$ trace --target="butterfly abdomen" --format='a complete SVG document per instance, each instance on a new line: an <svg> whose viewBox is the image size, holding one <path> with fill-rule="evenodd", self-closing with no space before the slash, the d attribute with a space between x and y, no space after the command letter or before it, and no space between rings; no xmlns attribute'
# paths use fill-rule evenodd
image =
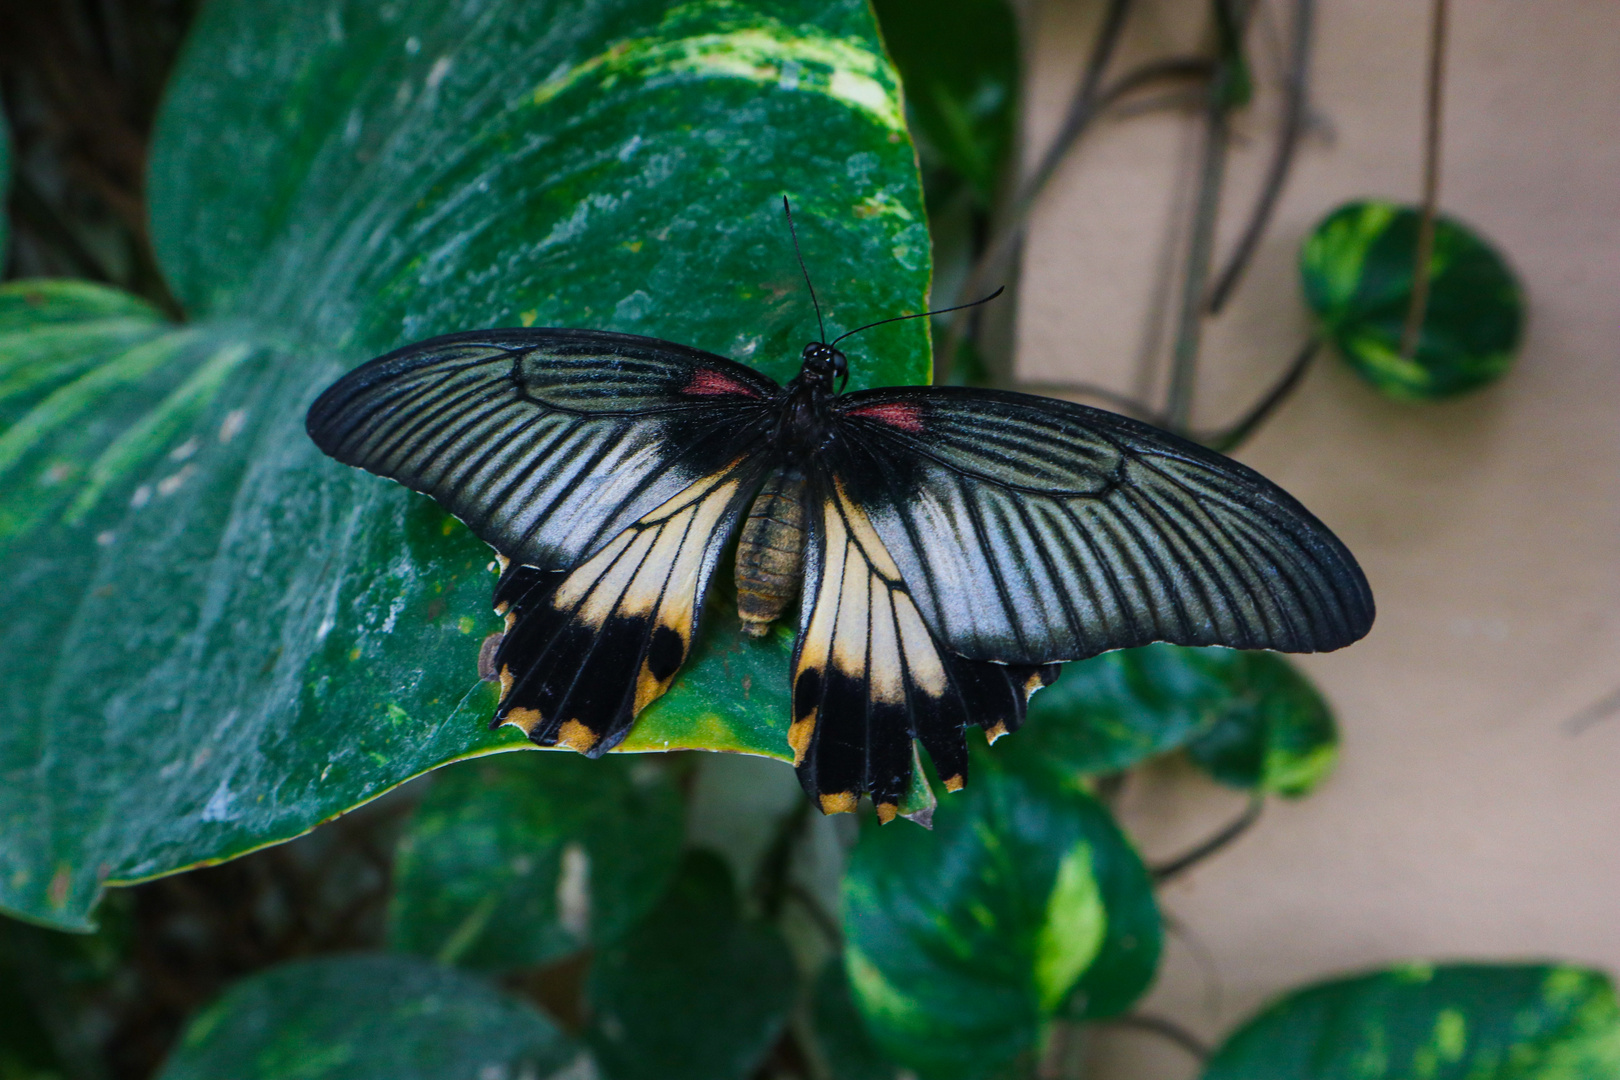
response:
<svg viewBox="0 0 1620 1080"><path fill-rule="evenodd" d="M798 593L801 584L805 538L805 482L802 472L790 468L777 470L765 483L753 502L741 533L735 565L739 615L745 635L763 636Z"/></svg>

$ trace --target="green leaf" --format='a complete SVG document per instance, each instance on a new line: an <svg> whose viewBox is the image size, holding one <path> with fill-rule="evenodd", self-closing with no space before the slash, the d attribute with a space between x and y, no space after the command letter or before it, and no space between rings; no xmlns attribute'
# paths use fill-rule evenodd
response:
<svg viewBox="0 0 1620 1080"><path fill-rule="evenodd" d="M940 163L965 178L983 202L991 198L1014 145L1019 79L1018 22L1006 0L873 0L885 43L903 79L908 116L919 138L919 151L927 164Z"/></svg>
<svg viewBox="0 0 1620 1080"><path fill-rule="evenodd" d="M1078 786L1063 784L1047 773L1003 770L979 753L971 785L940 802L931 832L864 825L843 885L844 958L858 1005L875 1040L893 1059L931 1077L979 1076L1038 1047L1049 1020L1060 1012L1077 1018L1113 1015L1128 1007L1151 982L1159 947L1158 915L1146 869L1104 809Z"/></svg>
<svg viewBox="0 0 1620 1080"><path fill-rule="evenodd" d="M1337 760L1338 733L1331 709L1312 683L1284 656L1266 652L1246 652L1233 670L1232 693L1213 726L1186 745L1188 756L1220 782L1236 787L1294 797L1306 795L1329 775Z"/></svg>
<svg viewBox="0 0 1620 1080"><path fill-rule="evenodd" d="M1065 666L1056 682L1030 699L1026 726L994 747L998 759L1017 759L1021 767L1047 768L1063 776L1088 775L1122 771L1149 757L1178 748L1213 727L1229 707L1245 666L1244 653L1222 648L1191 648L1160 643L1132 649L1118 650Z"/></svg>
<svg viewBox="0 0 1620 1080"><path fill-rule="evenodd" d="M1361 376L1388 396L1402 400L1429 400L1461 394L1496 380L1511 366L1522 336L1524 303L1522 287L1503 257L1478 234L1444 214L1436 217L1426 310L1416 350L1411 359L1401 356L1401 342L1412 293L1420 212L1415 208L1382 201L1351 202L1330 213L1305 241L1300 254L1305 299L1317 316L1321 330Z"/></svg>
<svg viewBox="0 0 1620 1080"><path fill-rule="evenodd" d="M215 0L199 14L158 118L149 185L154 243L169 282L194 321L176 328L105 294L72 319L28 318L28 298L55 286L16 285L14 335L0 338L0 372L21 371L50 352L31 335L50 332L62 361L0 434L0 557L9 570L0 593L10 617L0 634L0 819L21 824L0 836L0 907L59 926L84 929L99 891L285 840L440 763L515 746L513 731L485 732L492 692L475 679L479 643L499 625L489 611L489 550L426 500L322 457L302 432L307 403L348 367L406 341L470 326L579 325L645 333L725 353L784 378L816 327L780 213L781 195L791 194L831 332L922 307L930 275L928 242L912 150L901 122L898 87L861 0L666 5L648 0L491 0L487 3ZM678 687L640 721L629 748L718 747L785 757L787 642L743 643L732 614L714 619ZM851 387L929 380L927 328L904 321L853 339ZM107 344L107 321L122 303L133 339Z"/></svg>
<svg viewBox="0 0 1620 1080"><path fill-rule="evenodd" d="M1468 964L1434 965L1415 963L1363 976L1329 981L1289 994L1237 1029L1210 1061L1202 1080L1457 1080L1615 1080L1620 1077L1620 1012L1610 980L1600 973L1575 967L1528 964Z"/></svg>
<svg viewBox="0 0 1620 1080"><path fill-rule="evenodd" d="M700 851L689 853L668 893L635 931L598 953L587 980L586 995L592 1015L588 1037L604 1073L612 1080L736 1080L750 1076L783 1029L796 994L794 966L786 944L773 926L742 920L729 870L719 856Z"/></svg>
<svg viewBox="0 0 1620 1080"><path fill-rule="evenodd" d="M642 757L609 757L594 761L574 754L514 753L461 764L438 775L411 819L398 847L389 934L392 947L472 968L501 970L547 963L583 948L613 941L644 916L664 890L680 856L683 805L659 762Z"/></svg>
<svg viewBox="0 0 1620 1080"><path fill-rule="evenodd" d="M290 963L239 982L190 1022L159 1075L159 1080L339 1080L487 1080L490 1076L550 1078L582 1067L579 1050L537 1011L471 976L404 956L359 955Z"/></svg>
<svg viewBox="0 0 1620 1080"><path fill-rule="evenodd" d="M841 960L835 957L824 966L815 983L811 1004L813 1029L817 1048L829 1075L840 1080L896 1080L897 1068L885 1056L868 1031L852 997L848 978Z"/></svg>

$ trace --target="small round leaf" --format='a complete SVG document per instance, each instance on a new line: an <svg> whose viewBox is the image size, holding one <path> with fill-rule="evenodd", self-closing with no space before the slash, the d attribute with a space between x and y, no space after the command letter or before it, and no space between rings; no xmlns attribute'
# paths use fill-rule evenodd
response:
<svg viewBox="0 0 1620 1080"><path fill-rule="evenodd" d="M1495 380L1510 367L1521 338L1524 315L1523 289L1503 257L1483 238L1452 218L1436 217L1425 316L1413 356L1401 356L1402 338L1412 294L1420 213L1416 208L1380 201L1349 202L1328 215L1307 238L1300 255L1305 300L1317 315L1322 331L1359 374L1388 396L1403 400L1437 399L1463 393Z"/></svg>

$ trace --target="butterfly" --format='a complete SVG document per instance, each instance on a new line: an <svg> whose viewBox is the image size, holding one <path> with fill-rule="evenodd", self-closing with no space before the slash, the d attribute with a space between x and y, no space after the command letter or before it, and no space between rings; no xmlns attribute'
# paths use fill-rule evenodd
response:
<svg viewBox="0 0 1620 1080"><path fill-rule="evenodd" d="M649 337L587 329L521 328L454 333L408 346L364 364L328 388L308 411L307 432L327 455L429 494L496 550L501 567L493 604L507 625L492 658L502 694L493 723L519 726L534 742L598 756L624 740L639 713L668 689L696 641L706 594L734 537L739 614L745 631L760 635L799 599L788 739L801 785L825 813L850 811L869 793L882 821L892 820L910 783L916 739L950 791L967 782L966 726L979 725L992 740L1020 726L1029 696L1056 677L1059 663L1153 642L1301 652L1333 650L1363 637L1375 616L1370 587L1348 549L1298 502L1250 468L1148 424L1072 402L998 390L903 385L845 393L849 359L824 336L804 346L799 374L785 386L727 357Z"/></svg>

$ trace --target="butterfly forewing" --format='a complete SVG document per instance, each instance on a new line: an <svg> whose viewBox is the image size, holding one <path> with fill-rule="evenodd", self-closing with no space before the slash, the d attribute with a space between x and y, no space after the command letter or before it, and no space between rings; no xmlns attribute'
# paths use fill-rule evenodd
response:
<svg viewBox="0 0 1620 1080"><path fill-rule="evenodd" d="M851 394L838 402L839 433L825 456L890 553L925 620L949 649L971 658L1025 664L1085 658L1112 649L1156 642L1312 652L1340 647L1364 635L1373 618L1372 596L1360 569L1335 537L1291 497L1247 467L1128 418L1049 398L955 388L896 388Z"/></svg>
<svg viewBox="0 0 1620 1080"><path fill-rule="evenodd" d="M569 567L686 489L758 447L768 433L777 384L745 367L699 350L629 335L577 330L534 329L488 331L435 338L370 362L336 383L310 408L308 433L327 454L431 495L507 558L544 569Z"/></svg>

